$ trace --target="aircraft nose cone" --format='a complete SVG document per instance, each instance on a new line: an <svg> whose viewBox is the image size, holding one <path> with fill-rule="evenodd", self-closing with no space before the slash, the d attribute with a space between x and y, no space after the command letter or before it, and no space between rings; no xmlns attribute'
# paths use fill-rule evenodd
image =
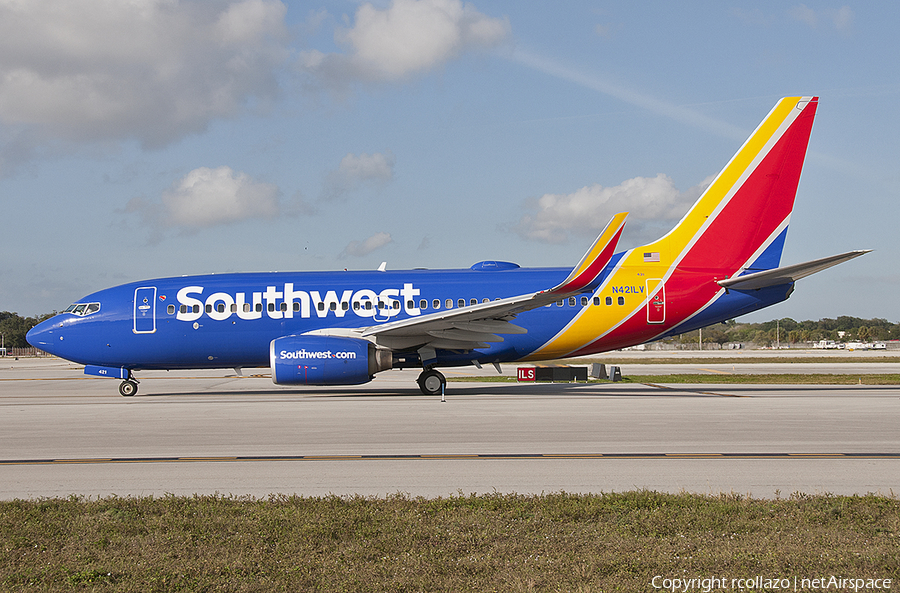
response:
<svg viewBox="0 0 900 593"><path fill-rule="evenodd" d="M27 342L36 348L52 354L56 354L55 341L60 341L59 336L57 331L58 321L57 317L53 317L38 324L28 331L26 335Z"/></svg>

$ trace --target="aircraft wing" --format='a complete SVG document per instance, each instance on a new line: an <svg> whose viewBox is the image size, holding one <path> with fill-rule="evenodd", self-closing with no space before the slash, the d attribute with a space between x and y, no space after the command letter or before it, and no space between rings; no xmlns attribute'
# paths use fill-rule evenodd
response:
<svg viewBox="0 0 900 593"><path fill-rule="evenodd" d="M528 330L509 322L518 314L578 294L591 291L596 287L600 275L613 256L628 213L619 213L613 217L567 278L556 286L546 290L419 316L358 329L330 329L307 332L319 335L351 335L372 339L379 345L395 350L416 347L424 363L435 358L434 349L465 350L487 347L489 343L504 341L500 334L522 334Z"/></svg>
<svg viewBox="0 0 900 593"><path fill-rule="evenodd" d="M754 290L777 285L790 283L828 268L865 254L873 250L856 250L795 265L747 274L716 282L721 286L728 289L743 290Z"/></svg>

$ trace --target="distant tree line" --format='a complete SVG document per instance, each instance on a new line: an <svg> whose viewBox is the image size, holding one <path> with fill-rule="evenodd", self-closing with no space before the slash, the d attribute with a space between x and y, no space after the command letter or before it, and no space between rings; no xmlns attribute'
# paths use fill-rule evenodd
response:
<svg viewBox="0 0 900 593"><path fill-rule="evenodd" d="M703 328L703 343L753 343L759 346L770 346L778 341L782 343L799 343L825 340L870 342L875 341L900 340L900 323L893 323L881 318L865 319L848 316L841 316L835 319L827 318L816 321L797 321L787 318L759 323L742 323L731 320ZM25 338L26 333L36 324L56 314L55 312L34 317L22 317L15 313L4 311L0 313L0 333L6 348L24 348L29 346ZM695 330L667 340L686 343L698 343L700 333ZM844 332L843 338L838 335L840 331Z"/></svg>
<svg viewBox="0 0 900 593"><path fill-rule="evenodd" d="M2 342L4 347L9 349L14 348L26 348L30 346L27 342L25 338L26 333L38 323L56 314L56 313L47 314L36 317L22 317L15 313L3 311L0 314L0 332L3 336Z"/></svg>
<svg viewBox="0 0 900 593"><path fill-rule="evenodd" d="M778 342L784 344L814 342L822 340L871 342L876 341L900 340L900 323L893 323L881 318L865 319L848 316L841 316L835 319L826 318L815 321L796 321L790 318L785 318L759 323L742 323L732 320L702 328L702 338L704 343L752 343L758 346L770 346ZM671 341L687 343L697 343L700 334L697 330L674 337ZM844 332L842 337L838 332Z"/></svg>

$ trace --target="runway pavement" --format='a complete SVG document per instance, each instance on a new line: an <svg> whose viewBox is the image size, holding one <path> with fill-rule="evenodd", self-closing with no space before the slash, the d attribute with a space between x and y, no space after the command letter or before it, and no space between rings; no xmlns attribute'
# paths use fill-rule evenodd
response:
<svg viewBox="0 0 900 593"><path fill-rule="evenodd" d="M642 385L616 383L550 384L448 383L447 402L418 394L414 371L387 371L368 385L346 388L287 388L274 385L267 376L235 377L231 371L144 372L138 397L119 397L115 380L84 377L79 367L57 360L0 361L0 498L211 493L263 496L273 493L383 495L399 492L430 497L473 492L608 492L642 488L673 492L735 492L759 497L786 496L793 492L851 494L900 492L900 386Z"/></svg>

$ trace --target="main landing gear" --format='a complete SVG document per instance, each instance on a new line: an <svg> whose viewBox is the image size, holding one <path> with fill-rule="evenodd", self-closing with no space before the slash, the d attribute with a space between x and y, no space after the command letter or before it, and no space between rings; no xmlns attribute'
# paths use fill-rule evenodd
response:
<svg viewBox="0 0 900 593"><path fill-rule="evenodd" d="M433 369L427 369L422 372L418 378L417 382L423 394L428 395L437 395L442 393L446 385L446 379L441 373Z"/></svg>
<svg viewBox="0 0 900 593"><path fill-rule="evenodd" d="M122 396L128 397L132 396L136 394L138 390L138 382L133 376L130 371L128 378L121 382L119 386L119 391Z"/></svg>

